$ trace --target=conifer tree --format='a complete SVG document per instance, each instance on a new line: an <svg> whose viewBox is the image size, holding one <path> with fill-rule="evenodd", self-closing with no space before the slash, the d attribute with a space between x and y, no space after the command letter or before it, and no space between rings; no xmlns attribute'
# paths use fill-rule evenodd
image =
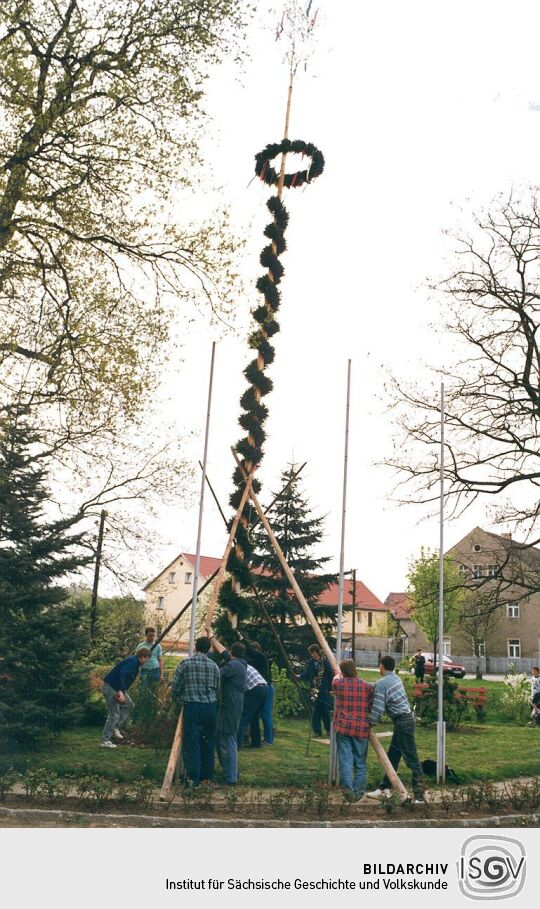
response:
<svg viewBox="0 0 540 909"><path fill-rule="evenodd" d="M35 745L44 736L74 723L81 716L87 693L86 673L78 662L88 643L83 627L81 610L66 602L67 594L60 581L89 560L79 553L83 535L74 531L79 516L50 521L44 514L47 500L46 475L40 460L40 438L21 409L13 408L5 411L0 423L0 619L3 643L0 652L0 751Z"/></svg>
<svg viewBox="0 0 540 909"><path fill-rule="evenodd" d="M324 517L315 517L302 490L300 478L294 476L299 466L292 463L282 472L280 488L284 490L278 496L269 516L274 534L297 581L325 634L332 635L337 621L336 607L323 607L318 605L321 594L336 581L336 575L323 572L329 557L318 557L313 553L324 537ZM288 653L292 656L305 657L305 647L314 642L313 631L305 622L302 610L284 573L266 532L262 528L253 534L254 550L252 558L252 570L256 585ZM280 658L256 600L249 598L249 616L242 621L242 633L260 638L262 633L266 647Z"/></svg>

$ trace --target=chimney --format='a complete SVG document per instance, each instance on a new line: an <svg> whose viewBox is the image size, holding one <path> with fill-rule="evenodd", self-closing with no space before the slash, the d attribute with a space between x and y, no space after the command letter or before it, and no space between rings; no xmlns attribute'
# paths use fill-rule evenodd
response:
<svg viewBox="0 0 540 909"><path fill-rule="evenodd" d="M510 532L504 532L506 533L501 533L500 536L505 539L512 540L512 533Z"/></svg>

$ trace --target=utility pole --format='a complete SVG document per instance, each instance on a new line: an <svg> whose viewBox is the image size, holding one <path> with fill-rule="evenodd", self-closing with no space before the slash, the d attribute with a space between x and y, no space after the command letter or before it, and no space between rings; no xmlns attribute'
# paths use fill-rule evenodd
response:
<svg viewBox="0 0 540 909"><path fill-rule="evenodd" d="M101 510L97 544L93 586L90 611L90 634L91 642L94 643L96 637L97 615L97 604L100 566L101 562L105 520L107 515L106 510Z"/></svg>

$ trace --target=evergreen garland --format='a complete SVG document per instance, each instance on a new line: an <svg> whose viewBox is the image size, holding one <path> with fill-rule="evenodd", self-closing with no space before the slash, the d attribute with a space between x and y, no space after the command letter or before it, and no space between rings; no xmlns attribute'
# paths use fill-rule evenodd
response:
<svg viewBox="0 0 540 909"><path fill-rule="evenodd" d="M247 434L235 445L247 472L259 466L263 456L263 447L266 435L263 427L268 415L268 409L260 400L272 391L273 383L264 370L274 361L275 351L269 339L280 330L275 315L280 305L279 286L284 270L279 258L286 249L285 233L290 217L278 194L268 198L266 205L273 219L264 229L264 235L271 241L261 251L260 262L267 271L257 279L256 287L265 300L251 311L257 326L248 339L249 347L258 353L243 371L249 384L240 401L242 412L238 422ZM228 558L227 569L231 577L221 587L219 601L221 606L241 619L249 610L249 604L239 591L249 589L251 581L250 565L253 548L249 535L250 504L248 499L236 535L236 544ZM284 187L298 187L310 182L322 173L324 166L323 154L313 145L299 140L284 140L280 143L269 144L255 156L255 172L265 184L278 187L279 175L270 163L279 154L294 152L308 156L311 160L308 169L284 176ZM241 470L235 469L233 476L234 490L230 498L230 504L236 512L240 504L244 488L244 482ZM260 483L254 478L252 483L255 494L260 491Z"/></svg>

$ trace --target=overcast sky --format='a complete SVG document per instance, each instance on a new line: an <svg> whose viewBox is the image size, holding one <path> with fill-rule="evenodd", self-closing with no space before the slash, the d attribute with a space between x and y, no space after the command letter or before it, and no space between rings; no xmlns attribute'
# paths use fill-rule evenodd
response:
<svg viewBox="0 0 540 909"><path fill-rule="evenodd" d="M318 43L306 73L300 72L294 89L290 136L315 143L326 157L325 173L309 187L286 192L284 200L290 213L279 334L275 336L276 358L270 370L275 389L266 400L270 409L264 462L260 472L266 501L279 486L279 473L289 460L309 461L304 473L305 489L317 514L327 514L327 534L321 553L339 559L347 358L353 360L347 528L345 562L381 598L405 587L408 561L424 546L438 547L438 518L419 522L423 515L415 506L398 507L391 502L392 477L377 465L388 451L395 428L384 406L385 369L404 377L423 379L422 361L451 362L452 351L435 338L429 324L442 316L427 289L427 278L445 275L453 246L446 233L469 223L471 210L487 205L496 194L524 181L537 184L540 167L540 70L537 50L540 10L535 2L424 2L392 0L379 4L335 0L319 4ZM250 307L258 303L254 283L259 274L268 188L252 178L255 153L282 136L287 77L281 58L284 48L265 26L272 22L264 3L248 38L251 57L242 72L231 62L211 79L208 109L215 119L205 150L226 201L232 205L236 229L249 240L241 263L248 290L239 295L236 334L213 331L202 317L184 338L183 361L171 365L162 389L164 422L198 433L185 452L201 458L211 341L218 338L208 472L224 505L231 490L232 463L229 448L242 434L237 424L247 352ZM182 511L164 508L159 523L172 545L163 547L163 563L148 565L148 575L157 573L178 550L195 550L197 507ZM203 528L203 555L222 556L226 538L218 512L208 496ZM445 529L449 547L476 524L491 527L481 507Z"/></svg>

